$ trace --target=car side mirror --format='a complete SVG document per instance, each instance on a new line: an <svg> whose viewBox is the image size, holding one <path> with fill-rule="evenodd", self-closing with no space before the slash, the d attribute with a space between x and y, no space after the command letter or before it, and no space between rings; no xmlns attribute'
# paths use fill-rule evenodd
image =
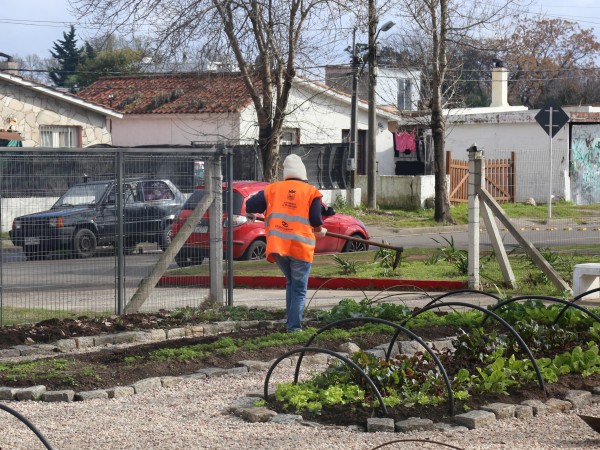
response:
<svg viewBox="0 0 600 450"><path fill-rule="evenodd" d="M333 207L330 206L325 209L326 208L322 208L324 209L322 213L322 215L327 217L335 215L335 209L334 211Z"/></svg>

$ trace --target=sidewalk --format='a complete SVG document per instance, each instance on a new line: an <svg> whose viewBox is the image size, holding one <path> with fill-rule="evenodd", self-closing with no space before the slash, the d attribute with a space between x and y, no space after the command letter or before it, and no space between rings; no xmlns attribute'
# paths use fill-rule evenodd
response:
<svg viewBox="0 0 600 450"><path fill-rule="evenodd" d="M305 307L309 309L328 309L336 305L343 299L352 299L358 302L365 298L374 301L397 304L403 304L411 309L422 307L444 292L387 291L383 290L374 291L350 290L314 290L308 289ZM241 289L235 288L233 292L233 304L237 306L244 305L249 307L266 308L285 308L285 291L280 289ZM497 303L495 299L482 293L458 293L444 298L444 302L462 302L484 307Z"/></svg>

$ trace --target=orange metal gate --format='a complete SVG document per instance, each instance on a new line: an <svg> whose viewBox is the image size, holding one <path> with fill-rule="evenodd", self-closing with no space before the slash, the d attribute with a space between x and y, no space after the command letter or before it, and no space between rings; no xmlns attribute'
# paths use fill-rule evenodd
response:
<svg viewBox="0 0 600 450"><path fill-rule="evenodd" d="M515 203L516 199L516 153L511 151L511 159L485 160L486 190L500 203L506 203L511 202ZM450 202L455 203L468 202L468 161L452 159L450 151L446 151L446 173L450 179Z"/></svg>

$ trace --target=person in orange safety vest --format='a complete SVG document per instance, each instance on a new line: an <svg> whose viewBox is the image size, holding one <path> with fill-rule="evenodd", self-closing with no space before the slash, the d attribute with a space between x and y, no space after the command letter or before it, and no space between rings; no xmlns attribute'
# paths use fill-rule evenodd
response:
<svg viewBox="0 0 600 450"><path fill-rule="evenodd" d="M300 331L309 276L313 260L316 238L324 237L327 231L323 226L321 211L321 192L307 182L306 169L299 155L289 154L283 162L283 181L273 183L247 200L245 209L252 221L254 213L265 213L267 245L266 252L268 261L275 262L286 277L286 327L289 332Z"/></svg>

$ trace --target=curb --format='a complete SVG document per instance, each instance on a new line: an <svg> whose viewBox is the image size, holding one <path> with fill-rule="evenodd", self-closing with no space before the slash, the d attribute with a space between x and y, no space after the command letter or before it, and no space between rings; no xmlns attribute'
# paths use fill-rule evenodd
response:
<svg viewBox="0 0 600 450"><path fill-rule="evenodd" d="M308 288L313 289L322 289L337 290L342 289L355 290L384 290L394 288L413 288L423 290L447 291L465 289L469 283L465 281L429 280L370 279L366 278L343 278L309 277ZM286 283L285 276L265 276L261 277L243 276L233 276L235 288L251 288L280 289L285 287ZM200 287L210 285L210 276L188 275L166 275L161 277L158 286L163 287ZM224 286L227 286L227 278L223 277Z"/></svg>

